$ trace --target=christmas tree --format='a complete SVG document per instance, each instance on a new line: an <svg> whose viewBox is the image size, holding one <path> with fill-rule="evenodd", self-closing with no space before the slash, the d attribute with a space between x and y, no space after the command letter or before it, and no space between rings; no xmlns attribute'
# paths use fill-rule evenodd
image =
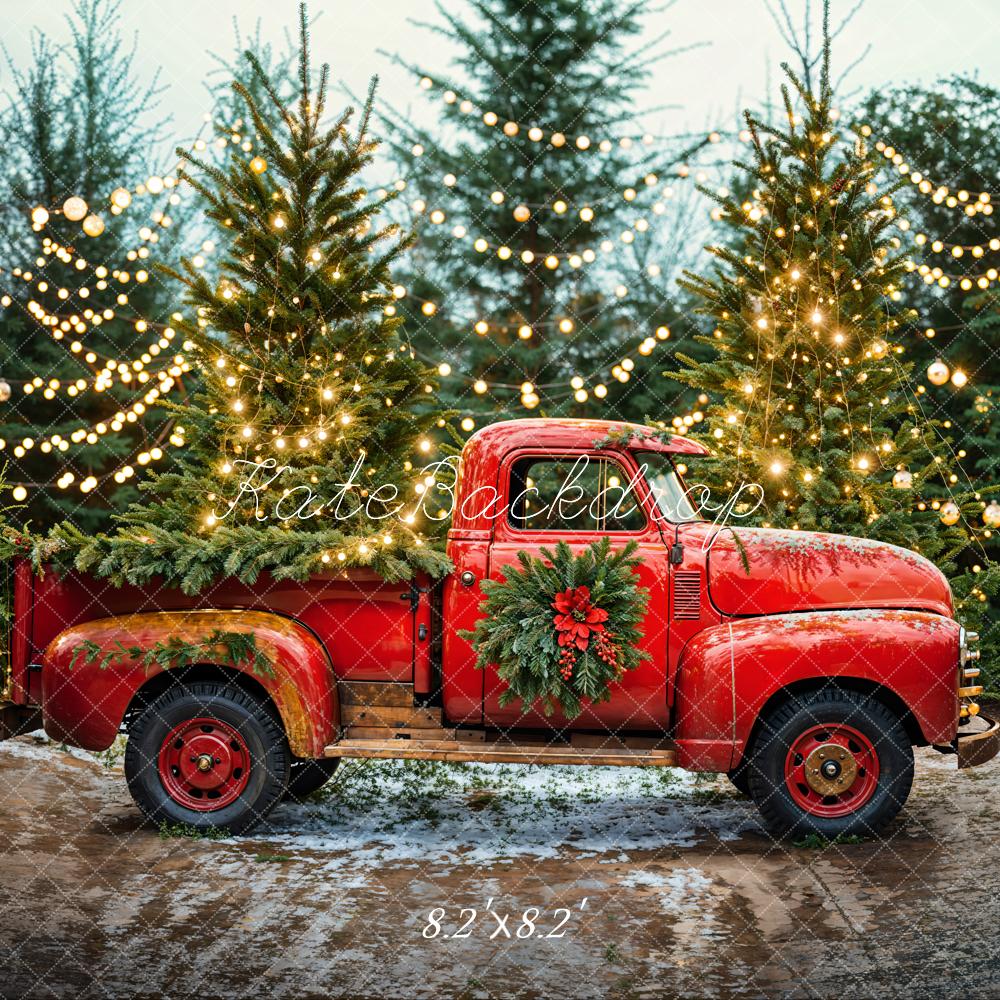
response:
<svg viewBox="0 0 1000 1000"><path fill-rule="evenodd" d="M1000 348L1000 311L998 293L1000 257L1000 223L996 218L995 131L1000 108L1000 91L974 78L956 75L929 86L907 86L870 95L863 107L858 128L880 155L877 159L888 174L906 181L892 197L903 214L897 237L912 261L906 296L919 312L920 324L911 355L927 374L926 396L937 413L952 425L963 449L958 453L975 481L985 487L1000 483L1000 371L994 361ZM1000 526L1000 511L990 511L992 527Z"/></svg>
<svg viewBox="0 0 1000 1000"><path fill-rule="evenodd" d="M92 541L65 527L61 533L77 553L77 565L117 579L143 580L160 575L194 593L222 575L250 581L267 569L277 576L302 578L328 567L371 566L387 578L406 577L415 569L440 570L446 563L427 538L439 513L434 485L435 433L444 422L432 406L433 383L401 335L389 269L409 243L392 225L378 226L383 199L370 197L357 175L370 164L377 144L368 133L375 81L357 126L351 129L351 109L325 123L328 68L323 66L314 87L309 63L306 13L302 9L297 101L288 108L251 51L246 58L268 103L265 109L241 82L232 85L255 132L251 149L219 168L181 149L187 179L201 195L222 249L221 276L213 281L189 262L175 274L197 319L178 323L203 384L192 404L173 408L190 441L177 468L146 483L146 497L119 518L119 531Z"/></svg>
<svg viewBox="0 0 1000 1000"><path fill-rule="evenodd" d="M5 139L0 251L4 265L0 277L0 435L15 500L27 502L14 516L38 529L67 516L87 531L108 522L110 510L135 498L134 482L146 466L165 461L182 438L154 407L157 400L181 393L185 368L168 323L177 304L152 267L153 260L172 259L183 212L171 177L149 176L148 164L159 126L141 126L157 103L158 84L139 85L119 30L118 5L104 0L78 0L69 21L73 42L63 49L41 34L34 41L32 66L22 71L11 65L13 87L1 120Z"/></svg>
<svg viewBox="0 0 1000 1000"><path fill-rule="evenodd" d="M703 310L712 322L714 356L703 364L682 356L683 368L672 376L688 385L714 390L704 437L718 459L698 471L718 493L727 494L740 482L759 483L765 496L759 519L766 525L840 532L879 539L915 549L936 562L952 578L960 613L966 620L984 613L986 596L997 591L999 572L982 557L982 515L987 501L969 487L945 428L928 414L921 396L911 389L912 362L905 360L901 343L913 328L914 313L900 305L907 258L892 245L892 189L878 189L871 153L863 140L847 135L832 108L827 14L819 84L811 89L785 65L792 88L784 87L785 127L767 126L748 113L753 161L739 165L753 183L749 199L719 198L722 220L733 237L724 245L709 247L718 262L713 276L688 275L686 284L703 299ZM971 554L981 572L961 572L957 560Z"/></svg>
<svg viewBox="0 0 1000 1000"><path fill-rule="evenodd" d="M481 414L537 412L641 417L647 412L664 412L675 393L657 377L677 309L664 261L643 259L641 248L654 229L678 225L672 202L679 183L677 164L707 137L681 144L649 135L634 122L634 102L652 64L663 56L661 35L629 51L643 24L643 6L622 0L543 0L473 0L470 20L441 8L446 26L434 29L457 45L454 74L399 59L429 97L440 102L441 131L419 127L408 114L387 112L392 144L420 239L399 282L406 293L401 302L421 356L441 365L443 397L464 415L463 429L470 430ZM639 268L657 287L637 298Z"/></svg>
<svg viewBox="0 0 1000 1000"><path fill-rule="evenodd" d="M272 103L262 83L262 78L281 99L283 108L294 103L297 93L296 67L297 61L297 47L286 31L283 48L278 49L262 35L260 21L252 34L245 38L235 18L233 19L234 47L230 54L212 53L215 65L205 85L212 108L212 119L220 130L215 147L223 161L230 152L238 154L247 152L246 144L249 140L243 134L247 126L245 101L232 86L236 80L249 92L260 114L270 114ZM246 56L247 51L251 53L263 71L263 77L259 76ZM280 122L270 121L272 128L280 127ZM228 127L229 133L221 132Z"/></svg>

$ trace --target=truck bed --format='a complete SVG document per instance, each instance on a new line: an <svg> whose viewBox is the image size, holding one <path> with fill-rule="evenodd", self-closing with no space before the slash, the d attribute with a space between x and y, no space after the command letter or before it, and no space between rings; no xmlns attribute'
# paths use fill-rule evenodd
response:
<svg viewBox="0 0 1000 1000"><path fill-rule="evenodd" d="M276 580L265 574L251 587L228 579L193 597L154 581L147 585L114 587L110 582L74 572L63 575L51 570L35 575L26 561L15 566L14 618L10 643L10 698L16 704L34 704L40 700L40 676L33 668L50 642L66 628L99 619L140 612L202 609L264 611L293 619L311 631L328 652L337 680L381 682L409 685L415 694L426 695L431 692L431 613L429 581L425 579L389 584L372 572L358 569L319 575L302 582Z"/></svg>

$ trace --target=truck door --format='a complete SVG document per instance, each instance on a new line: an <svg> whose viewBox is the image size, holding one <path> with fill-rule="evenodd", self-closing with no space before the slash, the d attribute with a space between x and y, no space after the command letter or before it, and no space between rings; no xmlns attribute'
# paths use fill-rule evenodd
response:
<svg viewBox="0 0 1000 1000"><path fill-rule="evenodd" d="M644 497L649 491L628 488L639 468L626 452L567 450L558 453L521 451L507 457L501 467L499 490L506 504L494 523L488 569L490 579L503 578L505 567L516 563L520 550L538 556L542 547L551 549L562 539L576 553L606 535L622 547L631 540L638 542L639 582L650 594L642 646L651 656L611 687L611 701L585 707L583 713L570 723L558 711L548 718L539 711L523 712L519 701L502 708L498 699L505 686L494 666L485 671L483 701L485 722L502 727L546 727L617 731L626 730L666 730L668 722L666 691L668 603L667 548Z"/></svg>

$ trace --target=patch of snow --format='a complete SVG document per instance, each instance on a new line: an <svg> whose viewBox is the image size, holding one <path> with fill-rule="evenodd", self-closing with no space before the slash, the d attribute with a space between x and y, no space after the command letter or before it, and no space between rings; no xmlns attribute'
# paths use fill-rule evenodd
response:
<svg viewBox="0 0 1000 1000"><path fill-rule="evenodd" d="M262 833L270 842L279 841L282 853L331 852L330 869L341 869L348 853L351 865L372 866L394 863L490 864L520 857L553 858L566 851L606 857L613 863L629 857L626 852L690 845L707 834L731 841L757 820L750 802L729 796L722 782L677 770L506 764L444 764L408 761L346 762L318 801L279 806Z"/></svg>
<svg viewBox="0 0 1000 1000"><path fill-rule="evenodd" d="M61 753L73 758L91 763L101 763L100 755L80 748L58 743L50 738L43 730L39 730L4 742L0 746L0 753L7 752L23 758L52 760L54 754Z"/></svg>
<svg viewBox="0 0 1000 1000"><path fill-rule="evenodd" d="M390 863L399 868L418 867L429 862L445 865L504 865L524 856L541 860L569 852L609 864L627 863L630 852L691 845L708 835L735 841L746 829L758 829L757 812L748 800L736 797L722 776L700 775L673 768L628 768L480 763L458 764L397 760L353 760L344 762L326 787L306 803L281 803L266 823L245 837L228 838L220 843L245 847L266 841L269 851L292 856L312 855L322 871L337 871L337 878L353 877L363 886L367 871ZM40 732L3 743L0 751L53 763L67 756L90 763L95 780L103 772L110 781L121 781L119 763L107 770L105 757L75 748L63 748Z"/></svg>
<svg viewBox="0 0 1000 1000"><path fill-rule="evenodd" d="M620 879L620 884L629 888L648 887L657 890L656 894L665 912L676 914L697 908L702 904L712 885L712 880L706 877L700 869L690 867L672 870L668 873L662 873L648 868L631 871Z"/></svg>

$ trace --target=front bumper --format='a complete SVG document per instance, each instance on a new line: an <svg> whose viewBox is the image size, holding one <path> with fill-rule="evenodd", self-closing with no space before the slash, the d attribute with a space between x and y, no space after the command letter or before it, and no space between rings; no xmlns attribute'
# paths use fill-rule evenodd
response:
<svg viewBox="0 0 1000 1000"><path fill-rule="evenodd" d="M1000 722L979 715L967 725L976 727L975 731L969 731L965 726L955 740L955 748L959 769L981 765L993 759L1000 751Z"/></svg>

